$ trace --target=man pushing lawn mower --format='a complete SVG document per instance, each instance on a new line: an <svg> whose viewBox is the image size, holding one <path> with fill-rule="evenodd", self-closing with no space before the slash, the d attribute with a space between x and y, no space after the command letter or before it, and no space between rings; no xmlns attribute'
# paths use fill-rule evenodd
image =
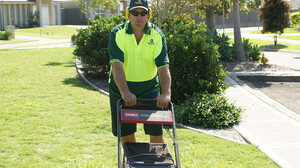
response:
<svg viewBox="0 0 300 168"><path fill-rule="evenodd" d="M162 124L156 121L150 121L149 119L152 114L159 114L154 110L159 110L170 107L171 91L171 77L169 69L169 61L167 53L167 48L165 36L159 28L149 22L152 12L148 5L147 0L131 0L129 6L126 11L126 16L129 20L113 29L110 34L109 41L109 49L111 69L109 84L110 102L111 109L112 129L114 136L118 136L119 146L122 141L124 148L124 159L129 155L130 147L143 149L146 145L150 149L158 148L165 149L163 134ZM150 135L150 143L162 143L158 146L141 143L136 143L136 122L122 122L120 118L121 114L120 106L123 102L124 109L146 109L151 110L150 113L144 113L143 116L148 115L149 117L139 123L144 123L144 133ZM128 112L127 117L134 117L138 116L140 111ZM154 161L148 158L146 167L153 167ZM147 105L139 103L141 99L152 100L150 104L146 102ZM134 154L140 156L142 155L151 156L154 154L149 153L147 154ZM165 153L158 156L166 158ZM119 168L120 166L120 150L119 148ZM135 160L135 166L141 163ZM165 166L168 164L161 164L166 167L175 167L173 166ZM172 124L173 120L172 117L169 117ZM131 156L132 160L135 156ZM176 132L175 139L176 141Z"/></svg>
<svg viewBox="0 0 300 168"><path fill-rule="evenodd" d="M152 15L147 0L131 0L130 5L126 11L126 15L129 21L117 26L111 31L109 41L109 47L111 70L109 85L110 100L112 119L112 131L115 136L117 136L117 102L121 97L124 101L126 106L135 106L137 98L148 99L157 99L157 106L164 108L168 106L171 96L171 78L169 68L169 61L167 53L167 48L165 36L160 29L148 21ZM144 127L145 133L150 135L150 143L164 143L162 125L158 124L145 124ZM136 124L122 124L122 143L129 142L136 142L135 131L136 133Z"/></svg>

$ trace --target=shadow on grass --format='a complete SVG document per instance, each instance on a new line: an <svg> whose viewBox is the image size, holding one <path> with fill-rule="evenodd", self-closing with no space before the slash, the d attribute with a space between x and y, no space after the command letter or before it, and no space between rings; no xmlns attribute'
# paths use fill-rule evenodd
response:
<svg viewBox="0 0 300 168"><path fill-rule="evenodd" d="M77 78L66 78L63 82L62 80L63 84L68 85L70 85L74 87L78 87L83 88L89 90L94 90L90 87L88 86L90 85L85 84L80 78L76 77Z"/></svg>
<svg viewBox="0 0 300 168"><path fill-rule="evenodd" d="M50 62L46 64L43 65L45 66L60 66L64 65L64 67L75 67L74 63L71 61L69 62L63 62L65 63L59 62Z"/></svg>

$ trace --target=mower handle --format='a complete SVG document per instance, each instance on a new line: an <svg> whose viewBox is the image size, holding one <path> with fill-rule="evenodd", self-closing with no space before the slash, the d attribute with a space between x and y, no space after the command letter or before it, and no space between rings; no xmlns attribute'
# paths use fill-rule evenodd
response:
<svg viewBox="0 0 300 168"><path fill-rule="evenodd" d="M156 105L157 100L155 99L136 99L136 105ZM118 105L125 105L125 103L123 99L119 99L118 101ZM168 107L171 107L173 103L171 102L170 101Z"/></svg>

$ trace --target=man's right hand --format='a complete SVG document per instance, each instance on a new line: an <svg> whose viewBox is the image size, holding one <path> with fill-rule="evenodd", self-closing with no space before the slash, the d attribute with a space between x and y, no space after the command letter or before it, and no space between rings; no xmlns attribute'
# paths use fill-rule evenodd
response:
<svg viewBox="0 0 300 168"><path fill-rule="evenodd" d="M122 98L125 103L126 106L132 106L136 105L136 96L130 92L127 93L123 94L122 93Z"/></svg>

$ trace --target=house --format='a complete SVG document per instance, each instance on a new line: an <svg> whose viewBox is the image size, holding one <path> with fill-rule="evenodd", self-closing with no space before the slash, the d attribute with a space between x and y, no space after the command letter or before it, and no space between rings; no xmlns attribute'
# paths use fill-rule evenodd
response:
<svg viewBox="0 0 300 168"><path fill-rule="evenodd" d="M35 11L39 11L40 15L39 22L41 26L58 25L73 25L88 24L83 22L83 20L87 20L88 17L93 19L94 15L89 15L82 13L75 3L75 0L0 0L0 30L5 30L5 27L12 25L19 27L27 27L30 21L30 17ZM109 17L113 14L120 13L120 11L125 10L128 6L131 0L120 0L120 2L116 9L111 11L102 11L100 5L97 10L93 12L96 15L101 15L104 17Z"/></svg>
<svg viewBox="0 0 300 168"><path fill-rule="evenodd" d="M39 11L40 15L39 21L41 26L54 25L60 25L61 23L61 18L60 7L61 1L55 0L0 0L0 30L4 30L6 26L13 25L21 27L27 27L25 26L29 24L30 19L30 15L34 13L36 10Z"/></svg>

